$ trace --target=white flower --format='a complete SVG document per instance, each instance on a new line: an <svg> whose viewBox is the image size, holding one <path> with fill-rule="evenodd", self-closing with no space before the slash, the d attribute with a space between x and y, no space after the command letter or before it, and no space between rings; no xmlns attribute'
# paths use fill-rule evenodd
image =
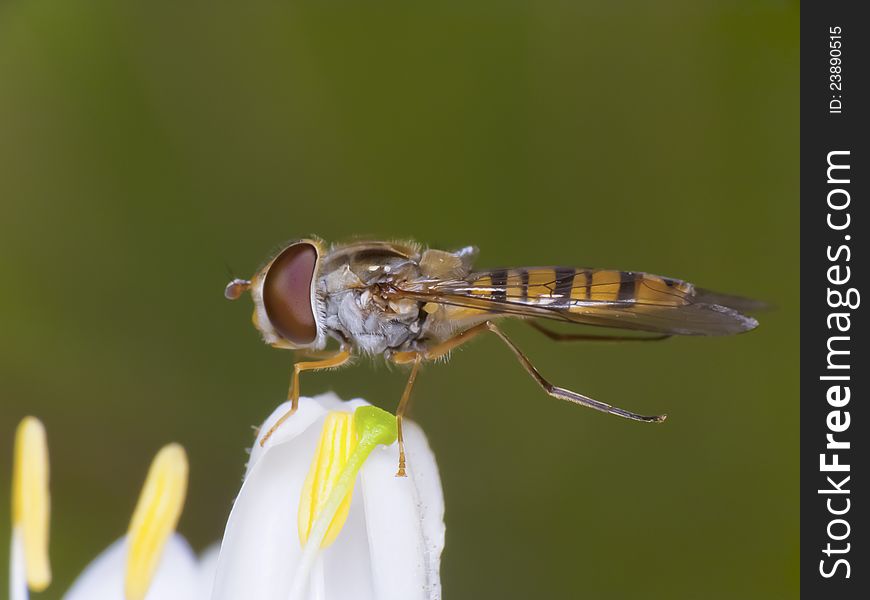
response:
<svg viewBox="0 0 870 600"><path fill-rule="evenodd" d="M443 497L435 459L420 428L406 421L404 438L408 454L408 477L394 477L397 457L394 417L359 400L343 402L330 393L316 398L301 398L298 411L277 430L264 447L254 444L243 485L228 520L218 563L212 600L237 600L247 598L262 600L437 600L441 597L439 566L444 542ZM265 432L288 408L282 404L260 428ZM382 433L391 425L393 433L376 438L369 430L373 427Z"/></svg>
<svg viewBox="0 0 870 600"><path fill-rule="evenodd" d="M10 550L9 599L14 600L27 600L29 590L42 591L50 584L51 576L48 554L49 521L50 511L48 450L44 425L35 417L27 417L21 421L16 431L14 448L12 492L12 524Z"/></svg>
<svg viewBox="0 0 870 600"><path fill-rule="evenodd" d="M202 558L198 559L184 538L174 532L183 507L187 487L188 467L186 455L182 447L176 444L169 444L159 451L150 468L127 533L103 552L84 570L64 596L64 600L196 600L209 598L217 559L217 546L205 552Z"/></svg>
<svg viewBox="0 0 870 600"><path fill-rule="evenodd" d="M151 466L127 534L107 549L87 567L63 598L67 600L194 600L210 598L218 550L216 546L209 550L198 561L185 540L174 531L184 503L187 485L188 468L186 454L181 446L171 443L158 453ZM52 579L47 555L50 510L48 449L44 427L37 418L26 417L16 431L13 466L12 503L12 534L10 558L10 600L28 600L28 590L43 591Z"/></svg>
<svg viewBox="0 0 870 600"><path fill-rule="evenodd" d="M217 561L218 549L216 545L207 550L199 559L182 536L175 533L167 541L154 576L149 585L145 600L207 600L211 594L214 571ZM124 589L128 551L127 538L123 537L110 546L88 565L64 596L62 600L125 600Z"/></svg>

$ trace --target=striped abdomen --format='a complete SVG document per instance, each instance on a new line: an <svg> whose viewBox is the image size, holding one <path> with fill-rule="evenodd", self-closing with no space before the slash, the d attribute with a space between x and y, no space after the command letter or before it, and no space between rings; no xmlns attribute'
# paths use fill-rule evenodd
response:
<svg viewBox="0 0 870 600"><path fill-rule="evenodd" d="M694 294L694 285L682 281L644 273L613 270L579 269L568 267L538 267L534 268L500 269L475 274L469 279L467 291L471 296L498 301L565 309L587 306L591 303L635 303L639 305L680 306L687 304Z"/></svg>

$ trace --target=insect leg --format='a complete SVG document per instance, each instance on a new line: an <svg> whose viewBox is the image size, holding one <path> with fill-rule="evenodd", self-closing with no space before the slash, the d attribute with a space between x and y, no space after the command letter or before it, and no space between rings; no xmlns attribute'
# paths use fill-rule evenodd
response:
<svg viewBox="0 0 870 600"><path fill-rule="evenodd" d="M399 450L399 458L398 469L396 475L398 477L406 477L406 461L403 434L403 418L408 406L412 389L422 360L422 355L417 352L410 375L396 412L397 430L397 435Z"/></svg>
<svg viewBox="0 0 870 600"><path fill-rule="evenodd" d="M545 379L517 346L492 322L488 321L484 325L501 339L511 350L525 369L540 386L551 396L607 413L642 422L660 422L665 420L667 415L645 416L615 407L569 390L555 386Z"/></svg>
<svg viewBox="0 0 870 600"><path fill-rule="evenodd" d="M349 349L343 347L339 352L323 360L295 363L293 367L293 374L290 388L288 394L288 400L291 401L291 408L277 420L260 440L260 445L263 446L277 429L291 416L296 412L300 395L299 388L299 376L302 371L311 370L321 370L341 366L349 360L351 355Z"/></svg>
<svg viewBox="0 0 870 600"><path fill-rule="evenodd" d="M660 341L672 337L671 335L665 334L650 336L629 336L607 335L581 334L574 334L557 332L550 329L533 320L526 321L526 323L554 341L597 341L620 342L633 342Z"/></svg>
<svg viewBox="0 0 870 600"><path fill-rule="evenodd" d="M459 333L424 352L407 351L394 353L389 357L391 361L397 364L413 363L412 370L396 412L399 450L399 462L396 477L406 477L406 458L404 446L402 423L404 415L407 411L411 393L422 360L434 360L446 354L458 346L470 340L479 334L489 330L485 322Z"/></svg>
<svg viewBox="0 0 870 600"><path fill-rule="evenodd" d="M434 360L447 354L457 347L469 341L478 335L489 330L488 321L471 327L440 343L433 346L422 353L425 360ZM411 351L409 352L396 352L391 355L390 360L396 364L407 364L415 361L418 352Z"/></svg>
<svg viewBox="0 0 870 600"><path fill-rule="evenodd" d="M308 361L315 360L322 360L331 358L335 356L335 352L326 350L322 351L307 350L301 349L303 350L297 350L295 355L304 359Z"/></svg>

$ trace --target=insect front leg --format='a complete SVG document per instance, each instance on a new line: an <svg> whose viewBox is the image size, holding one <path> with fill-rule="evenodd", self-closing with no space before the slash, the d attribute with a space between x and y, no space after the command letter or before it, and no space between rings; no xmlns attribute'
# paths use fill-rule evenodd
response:
<svg viewBox="0 0 870 600"><path fill-rule="evenodd" d="M320 370L332 368L340 366L344 364L350 359L351 355L349 348L343 346L340 351L328 358L316 361L298 362L293 365L293 373L289 390L288 391L288 399L291 403L291 408L286 412L275 422L261 439L260 442L261 447L265 444L275 431L291 416L297 411L300 394L299 385L299 376L302 371L311 370Z"/></svg>
<svg viewBox="0 0 870 600"><path fill-rule="evenodd" d="M306 361L318 361L331 358L335 356L335 351L324 350L320 351L310 350L297 350L295 355Z"/></svg>

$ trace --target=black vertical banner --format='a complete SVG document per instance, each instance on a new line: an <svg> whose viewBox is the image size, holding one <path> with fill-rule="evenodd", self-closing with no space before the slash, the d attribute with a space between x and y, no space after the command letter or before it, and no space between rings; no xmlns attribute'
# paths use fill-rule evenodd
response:
<svg viewBox="0 0 870 600"><path fill-rule="evenodd" d="M863 2L813 0L801 3L801 493L801 590L803 598L835 599L867 598L870 585L870 535L867 529L870 497L867 464L870 412L865 408L870 392L870 359L864 302L870 302L870 296L863 297L870 268L865 251L870 233L870 216L866 207L870 200L870 133L865 112L870 111L868 90L870 22L858 14Z"/></svg>

